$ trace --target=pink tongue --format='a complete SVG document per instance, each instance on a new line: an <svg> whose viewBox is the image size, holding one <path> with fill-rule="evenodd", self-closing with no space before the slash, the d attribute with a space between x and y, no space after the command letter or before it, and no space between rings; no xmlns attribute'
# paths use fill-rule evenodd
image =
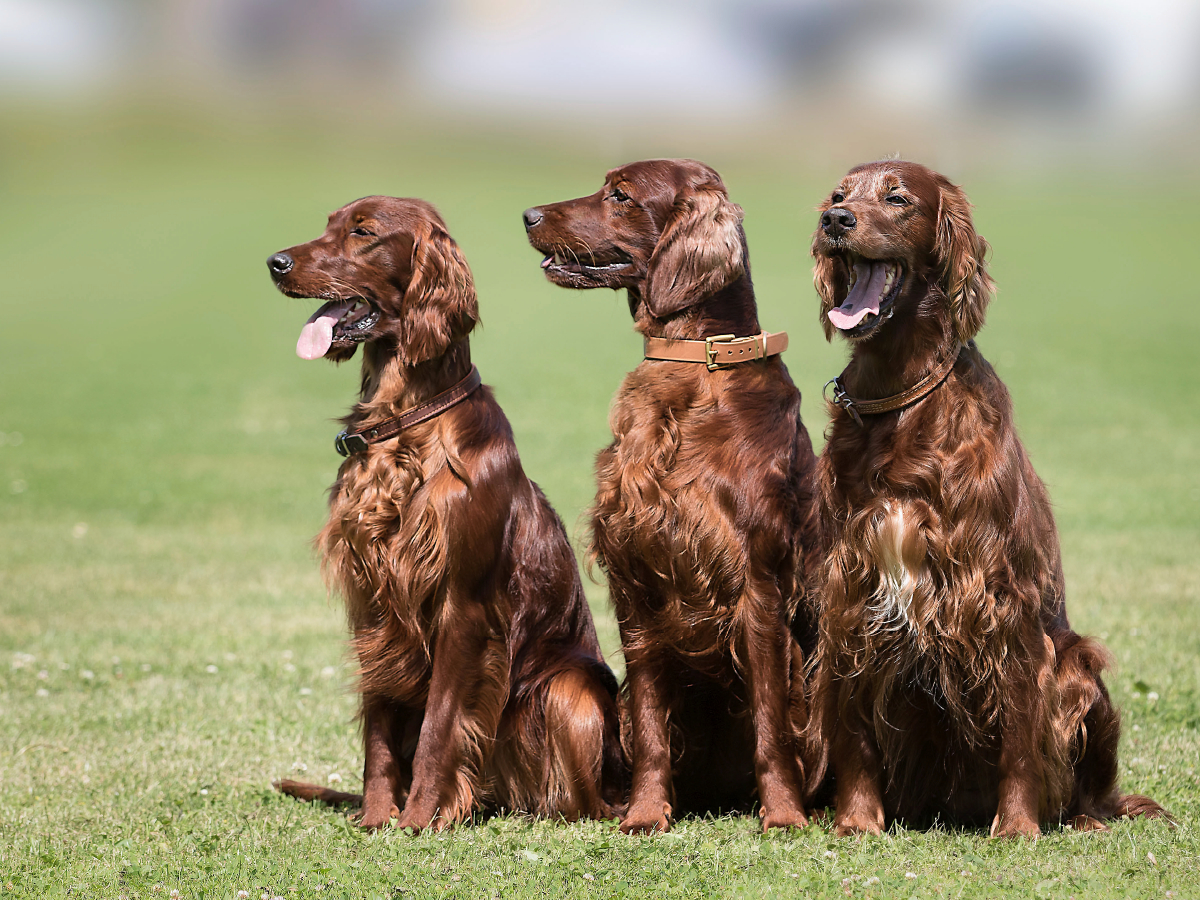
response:
<svg viewBox="0 0 1200 900"><path fill-rule="evenodd" d="M311 360L323 357L331 345L334 324L354 305L354 300L326 303L311 317L303 328L296 346L296 353L300 358Z"/></svg>
<svg viewBox="0 0 1200 900"><path fill-rule="evenodd" d="M890 263L882 261L866 261L855 264L854 269L857 279L846 299L841 306L829 311L828 318L838 329L847 330L859 324L869 312L878 315Z"/></svg>

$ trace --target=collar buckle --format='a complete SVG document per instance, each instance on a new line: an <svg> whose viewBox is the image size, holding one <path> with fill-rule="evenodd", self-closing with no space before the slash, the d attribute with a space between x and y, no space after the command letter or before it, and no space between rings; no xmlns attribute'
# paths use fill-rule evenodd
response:
<svg viewBox="0 0 1200 900"><path fill-rule="evenodd" d="M825 383L823 392L830 403L847 411L859 427L863 427L863 421L856 407L855 401L845 390L840 375ZM828 396L828 389L830 385L834 386L832 400Z"/></svg>
<svg viewBox="0 0 1200 900"><path fill-rule="evenodd" d="M707 370L712 371L732 363L723 364L717 360L717 349L713 347L714 342L724 342L736 340L736 335L732 334L724 334L704 338L704 343Z"/></svg>
<svg viewBox="0 0 1200 900"><path fill-rule="evenodd" d="M353 454L363 452L367 449L369 445L366 439L360 434L343 431L335 437L335 448L339 455L343 457L348 457Z"/></svg>

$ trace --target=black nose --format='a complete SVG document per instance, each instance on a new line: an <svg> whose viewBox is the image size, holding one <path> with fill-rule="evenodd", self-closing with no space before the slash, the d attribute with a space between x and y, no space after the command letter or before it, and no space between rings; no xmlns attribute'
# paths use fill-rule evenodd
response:
<svg viewBox="0 0 1200 900"><path fill-rule="evenodd" d="M835 236L856 227L856 218L849 210L841 208L833 208L826 211L822 216L820 222L822 229L828 234Z"/></svg>
<svg viewBox="0 0 1200 900"><path fill-rule="evenodd" d="M269 257L267 263L273 275L282 275L288 273L293 267L294 261L287 253L276 253Z"/></svg>
<svg viewBox="0 0 1200 900"><path fill-rule="evenodd" d="M524 211L523 216L526 228L529 229L537 225L543 220L544 216L541 210L537 208L529 208Z"/></svg>

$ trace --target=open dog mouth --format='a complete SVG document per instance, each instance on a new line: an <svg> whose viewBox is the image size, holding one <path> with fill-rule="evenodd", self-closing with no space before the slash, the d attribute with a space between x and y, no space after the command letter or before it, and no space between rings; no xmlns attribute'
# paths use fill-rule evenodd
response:
<svg viewBox="0 0 1200 900"><path fill-rule="evenodd" d="M588 253L578 256L566 250L558 250L553 253L546 255L540 266L552 280L564 279L573 280L581 276L586 279L603 280L604 276L619 273L630 267L632 260L620 251L602 255Z"/></svg>
<svg viewBox="0 0 1200 900"><path fill-rule="evenodd" d="M869 333L892 316L894 311L893 304L903 286L905 271L900 260L869 260L847 250L843 258L849 273L849 290L842 304L828 312L828 320L849 337L861 337Z"/></svg>
<svg viewBox="0 0 1200 900"><path fill-rule="evenodd" d="M325 356L332 346L345 346L360 343L366 340L380 317L379 311L361 296L347 299L335 299L324 304L311 316L303 328L296 346L297 355L304 359L317 359Z"/></svg>

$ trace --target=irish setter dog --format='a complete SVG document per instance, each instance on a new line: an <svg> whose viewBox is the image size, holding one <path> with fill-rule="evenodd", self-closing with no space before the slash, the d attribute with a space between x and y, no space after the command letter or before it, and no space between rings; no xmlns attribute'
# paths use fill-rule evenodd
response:
<svg viewBox="0 0 1200 900"><path fill-rule="evenodd" d="M614 816L623 780L614 677L602 657L572 551L560 519L522 469L509 423L488 388L478 386L467 339L477 320L477 298L467 263L434 208L420 200L368 196L332 213L323 236L269 257L268 264L277 287L288 296L326 301L305 326L296 351L303 357L346 361L364 344L361 396L343 423L356 440L342 439L349 453L331 490L329 519L317 540L328 582L344 596L359 665L365 760L362 797L286 780L278 788L297 798L361 804L360 825L377 829L396 816L400 828L447 827L483 805L565 818ZM430 417L379 441L370 434L406 410L418 409L466 380L455 403L436 401Z"/></svg>
<svg viewBox="0 0 1200 900"><path fill-rule="evenodd" d="M623 697L623 739L632 764L632 789L623 832L665 831L680 811L747 808L758 794L763 827L804 825L804 732L808 719L803 666L815 645L815 622L807 591L819 554L812 445L800 417L801 397L777 355L710 370L704 363L647 359L627 376L611 408L612 443L597 458L598 492L592 512L590 555L605 571L621 631L628 676ZM652 160L614 168L594 195L530 209L524 214L529 240L545 257L542 267L551 282L570 288L625 288L636 329L645 336L689 340L760 334L740 208L731 202L717 172L691 160Z"/></svg>
<svg viewBox="0 0 1200 900"><path fill-rule="evenodd" d="M1103 821L1120 815L1163 815L1162 807L1146 797L1117 793L1119 718L1100 677L1109 657L1098 641L1075 634L1068 623L1060 551L1050 501L1017 435L1008 391L974 344L994 289L984 261L988 245L974 230L970 205L962 190L937 173L914 163L887 160L853 168L820 207L820 221L811 245L826 337L838 332L851 344L851 359L836 387L829 434L818 475L823 524L830 547L823 586L817 695L836 782L838 834L879 833L890 818L991 825L992 836L1038 835L1041 824L1068 819L1078 829L1104 829ZM894 410L873 413L869 405L911 389Z"/></svg>

